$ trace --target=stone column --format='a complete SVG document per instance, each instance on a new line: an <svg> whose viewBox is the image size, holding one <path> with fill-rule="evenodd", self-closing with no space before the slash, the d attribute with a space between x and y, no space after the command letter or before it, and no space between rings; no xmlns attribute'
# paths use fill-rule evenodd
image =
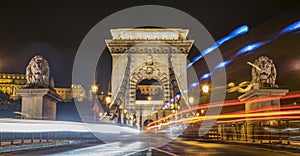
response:
<svg viewBox="0 0 300 156"><path fill-rule="evenodd" d="M249 113L250 111L259 109L267 107L275 107L273 108L279 111L280 109L280 96L284 96L289 91L286 89L276 89L270 88L268 89L255 89L251 90L240 96L237 98L241 101L245 101L251 99L253 100L258 99L264 96L279 96L276 99L267 101L259 102L246 102L245 105L245 113ZM260 130L259 121L254 121L246 120L247 126L245 127L247 130L247 136L246 136L248 140L253 140L253 129L254 131L254 135L257 135L257 133ZM254 125L254 129L253 127Z"/></svg>
<svg viewBox="0 0 300 156"><path fill-rule="evenodd" d="M52 89L46 88L27 88L23 89L20 89L16 90L17 94L21 96L22 98L22 106L21 111L23 115L26 119L41 119L52 120L56 120L56 103L60 101L61 101L61 99L59 95Z"/></svg>

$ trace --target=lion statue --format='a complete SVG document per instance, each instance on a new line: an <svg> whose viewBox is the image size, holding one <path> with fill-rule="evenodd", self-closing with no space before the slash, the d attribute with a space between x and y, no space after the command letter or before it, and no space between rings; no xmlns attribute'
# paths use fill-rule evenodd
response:
<svg viewBox="0 0 300 156"><path fill-rule="evenodd" d="M269 88L278 87L275 83L277 74L275 66L272 60L265 56L262 56L257 59L256 59L252 68L252 81L254 89L265 88Z"/></svg>
<svg viewBox="0 0 300 156"><path fill-rule="evenodd" d="M27 82L25 87L28 88L48 88L49 86L49 81L50 71L48 61L43 58L43 57L39 55L35 55L30 61L26 69L26 76Z"/></svg>

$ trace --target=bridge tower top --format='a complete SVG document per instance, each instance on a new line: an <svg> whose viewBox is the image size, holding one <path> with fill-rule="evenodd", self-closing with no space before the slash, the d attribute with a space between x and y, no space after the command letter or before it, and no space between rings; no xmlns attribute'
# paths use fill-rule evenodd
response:
<svg viewBox="0 0 300 156"><path fill-rule="evenodd" d="M128 52L132 53L136 52L141 53L169 53L171 49L171 53L181 53L188 54L193 44L194 40L187 40L188 29L168 28L135 28L131 29L125 28L120 29L111 29L112 39L106 40L107 48L108 46L109 51L113 54ZM172 48L167 50L167 47Z"/></svg>

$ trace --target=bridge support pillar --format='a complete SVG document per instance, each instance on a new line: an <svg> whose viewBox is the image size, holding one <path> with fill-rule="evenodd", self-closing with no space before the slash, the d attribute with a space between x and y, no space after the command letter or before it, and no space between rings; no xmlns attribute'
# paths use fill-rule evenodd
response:
<svg viewBox="0 0 300 156"><path fill-rule="evenodd" d="M237 98L241 101L246 101L245 106L245 113L251 113L251 111L260 109L264 108L268 108L272 107L273 110L267 110L270 111L279 111L280 109L280 96L284 96L288 91L287 89L268 88L266 89L255 89L251 90L240 96ZM247 123L245 128L247 132L246 136L246 140L253 140L253 142L256 138L254 137L257 135L261 135L263 131L264 130L260 129L262 125L268 126L270 127L274 126L278 126L277 121L273 120L265 121L264 122L254 121L247 119L246 122ZM277 96L279 97L272 100L264 101L259 101L259 99L267 96ZM254 100L257 99L258 101Z"/></svg>
<svg viewBox="0 0 300 156"><path fill-rule="evenodd" d="M61 99L57 93L52 89L48 88L26 88L24 89L20 89L16 90L17 94L21 96L22 98L22 108L21 110L22 116L28 119L41 119L56 120L56 103L60 101L61 101Z"/></svg>

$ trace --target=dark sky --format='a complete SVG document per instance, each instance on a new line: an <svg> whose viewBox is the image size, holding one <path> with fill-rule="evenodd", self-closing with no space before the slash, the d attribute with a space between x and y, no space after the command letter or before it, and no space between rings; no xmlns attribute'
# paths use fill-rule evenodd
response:
<svg viewBox="0 0 300 156"><path fill-rule="evenodd" d="M25 1L1 0L0 5L0 72L7 73L25 73L25 68L31 57L37 54L41 54L48 60L51 67L51 71L56 81L56 86L67 87L71 82L71 75L73 62L77 49L83 38L91 28L105 17L122 9L139 5L152 4L163 5L176 8L190 14L202 23L216 40L226 35L238 26L246 24L252 29L248 34L230 42L221 48L224 59L228 58L236 52L236 50L244 45L264 39L269 35L273 33L287 25L300 19L300 10L299 12L300 1L295 0L279 1L270 0L266 1L258 0L207 0L185 1L166 0L146 1L136 0L132 1L120 1L112 0L103 2L99 1L42 1ZM287 34L279 39L252 53L246 56L241 57L228 66L227 71L229 81L240 82L244 80L250 80L250 68L244 61L254 61L258 56L266 54L276 61L277 61L279 70L278 83L282 86L296 90L300 89L299 83L297 83L300 78L300 44L299 34ZM98 69L102 72L109 72L109 60L103 59L99 65ZM197 66L203 73L205 68L200 67L204 61L197 63ZM106 52L102 58L109 58ZM103 65L107 65L104 69Z"/></svg>

